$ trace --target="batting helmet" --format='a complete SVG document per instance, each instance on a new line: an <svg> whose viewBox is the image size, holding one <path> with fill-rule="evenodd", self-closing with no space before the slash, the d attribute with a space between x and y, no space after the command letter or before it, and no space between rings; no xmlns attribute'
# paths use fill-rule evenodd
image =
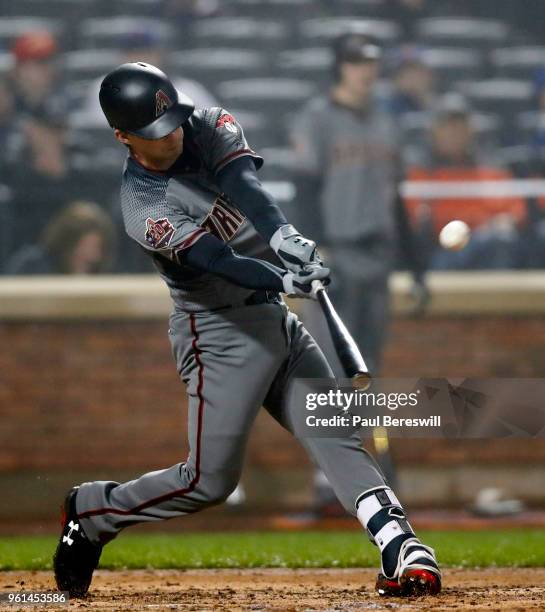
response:
<svg viewBox="0 0 545 612"><path fill-rule="evenodd" d="M340 35L335 39L333 44L334 64L333 68L335 80L338 80L340 76L340 66L345 63L357 63L369 61L376 61L381 59L382 51L380 47L366 35L355 32L347 32Z"/></svg>
<svg viewBox="0 0 545 612"><path fill-rule="evenodd" d="M192 100L177 90L165 74L157 68L149 64L138 62L123 64L109 73L102 82L99 96L101 107L111 127L148 139L159 139L169 134L186 121L192 114L195 107Z"/></svg>

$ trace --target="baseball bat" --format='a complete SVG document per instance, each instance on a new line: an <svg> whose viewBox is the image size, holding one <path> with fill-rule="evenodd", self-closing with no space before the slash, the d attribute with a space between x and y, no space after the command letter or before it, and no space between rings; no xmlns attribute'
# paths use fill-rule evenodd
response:
<svg viewBox="0 0 545 612"><path fill-rule="evenodd" d="M364 359L353 338L342 321L335 309L320 280L316 280L311 283L316 292L316 295L325 317L336 352L340 362L347 377L351 379L355 389L365 390L370 387L372 379L367 367Z"/></svg>

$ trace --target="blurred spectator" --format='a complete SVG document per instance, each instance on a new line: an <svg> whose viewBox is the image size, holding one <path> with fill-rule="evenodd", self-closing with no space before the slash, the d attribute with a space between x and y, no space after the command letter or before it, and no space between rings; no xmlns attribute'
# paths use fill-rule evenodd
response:
<svg viewBox="0 0 545 612"><path fill-rule="evenodd" d="M13 158L17 137L15 126L15 105L12 90L5 81L0 79L0 141L2 145L0 149L0 272L4 269L6 260L9 256L11 228L14 224L12 216L13 212L11 204L12 194L12 180L11 176L12 172Z"/></svg>
<svg viewBox="0 0 545 612"><path fill-rule="evenodd" d="M41 119L45 118L57 124L63 121L65 109L62 105L62 101L57 94L56 86L59 78L56 61L59 50L58 44L54 36L49 31L32 31L19 36L15 41L11 50L16 63L12 78L18 111L33 118Z"/></svg>
<svg viewBox="0 0 545 612"><path fill-rule="evenodd" d="M9 166L13 158L14 150L16 145L15 138L15 99L12 91L8 84L5 80L0 79L0 141L3 145L0 149L0 171L1 181L3 182L8 178L7 174Z"/></svg>
<svg viewBox="0 0 545 612"><path fill-rule="evenodd" d="M85 202L74 202L49 222L45 228L38 244L24 247L14 255L8 264L7 272L11 274L37 275L42 274L97 274L111 271L115 255L115 228L110 218L97 204Z"/></svg>
<svg viewBox="0 0 545 612"><path fill-rule="evenodd" d="M408 201L407 206L412 222L419 230L423 247L428 252L429 268L440 269L512 268L521 265L521 248L519 230L526 218L526 206L523 199L499 195L482 198L435 198ZM455 94L447 94L438 103L431 128L429 146L419 162L412 165L407 174L409 180L438 182L439 187L443 182L486 181L513 179L512 173L502 168L490 158L484 159L478 149L473 130L471 110L463 98ZM457 252L446 251L436 246L438 233L451 219L460 219L466 222L473 231L470 243L463 251Z"/></svg>
<svg viewBox="0 0 545 612"><path fill-rule="evenodd" d="M435 85L433 69L425 63L423 56L423 50L417 47L408 45L397 48L392 54L390 60L392 80L392 92L388 104L390 110L398 119L407 113L424 112L429 111L433 104L435 97Z"/></svg>
<svg viewBox="0 0 545 612"><path fill-rule="evenodd" d="M13 121L17 145L14 149L10 179L14 194L13 211L19 225L24 219L24 230L21 234L24 239L31 243L35 241L40 230L53 214L71 200L71 186L69 178L69 160L66 142L67 101L65 92L61 85L57 67L58 44L49 32L37 31L24 34L16 39L12 48L15 64L10 76L9 85L13 91L15 106L15 113Z"/></svg>
<svg viewBox="0 0 545 612"><path fill-rule="evenodd" d="M397 198L397 183L401 174L398 152L398 135L389 113L383 111L375 96L375 86L378 75L381 49L361 34L348 34L340 37L335 44L335 83L328 93L311 100L297 116L293 125L292 134L301 187L307 190L306 194L300 190L298 224L305 235L315 236L318 243L327 247L330 257L326 260L332 271L332 293L347 326L366 351L370 368L375 372L379 369L381 351L385 336L388 317L388 278L395 261L396 247L401 243L418 284L422 284L422 271L416 254L411 248L411 238L404 223L399 221L405 210ZM362 319L373 321L369 325L361 326ZM333 366L336 362L334 355L328 353Z"/></svg>

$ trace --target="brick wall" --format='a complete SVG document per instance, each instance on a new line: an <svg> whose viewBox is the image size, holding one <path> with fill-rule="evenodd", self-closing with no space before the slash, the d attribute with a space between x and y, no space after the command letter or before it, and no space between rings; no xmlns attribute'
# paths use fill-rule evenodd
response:
<svg viewBox="0 0 545 612"><path fill-rule="evenodd" d="M183 459L186 453L185 396L183 385L177 377L166 333L166 322L109 322L31 323L16 322L0 324L0 478L27 473L48 475L69 473L104 474L113 469L134 473L171 465ZM539 377L545 370L545 316L524 317L450 318L397 319L393 324L386 354L384 374L388 376L476 376ZM486 442L455 442L427 440L410 444L393 441L393 447L399 466L471 464L501 466L545 463L545 445L542 440L519 440ZM248 450L247 463L254 470L273 471L289 467L307 465L304 454L289 436L264 413L258 418Z"/></svg>

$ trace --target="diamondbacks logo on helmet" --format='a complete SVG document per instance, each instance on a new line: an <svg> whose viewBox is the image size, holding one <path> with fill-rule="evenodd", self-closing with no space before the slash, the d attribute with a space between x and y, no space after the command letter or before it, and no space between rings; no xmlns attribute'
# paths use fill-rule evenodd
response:
<svg viewBox="0 0 545 612"><path fill-rule="evenodd" d="M163 114L165 110L169 108L173 103L168 96L164 91L160 89L156 93L156 118Z"/></svg>
<svg viewBox="0 0 545 612"><path fill-rule="evenodd" d="M151 218L146 218L146 229L145 240L152 247L157 249L167 247L170 243L175 232L173 225L169 222L168 218L159 219L155 221Z"/></svg>

